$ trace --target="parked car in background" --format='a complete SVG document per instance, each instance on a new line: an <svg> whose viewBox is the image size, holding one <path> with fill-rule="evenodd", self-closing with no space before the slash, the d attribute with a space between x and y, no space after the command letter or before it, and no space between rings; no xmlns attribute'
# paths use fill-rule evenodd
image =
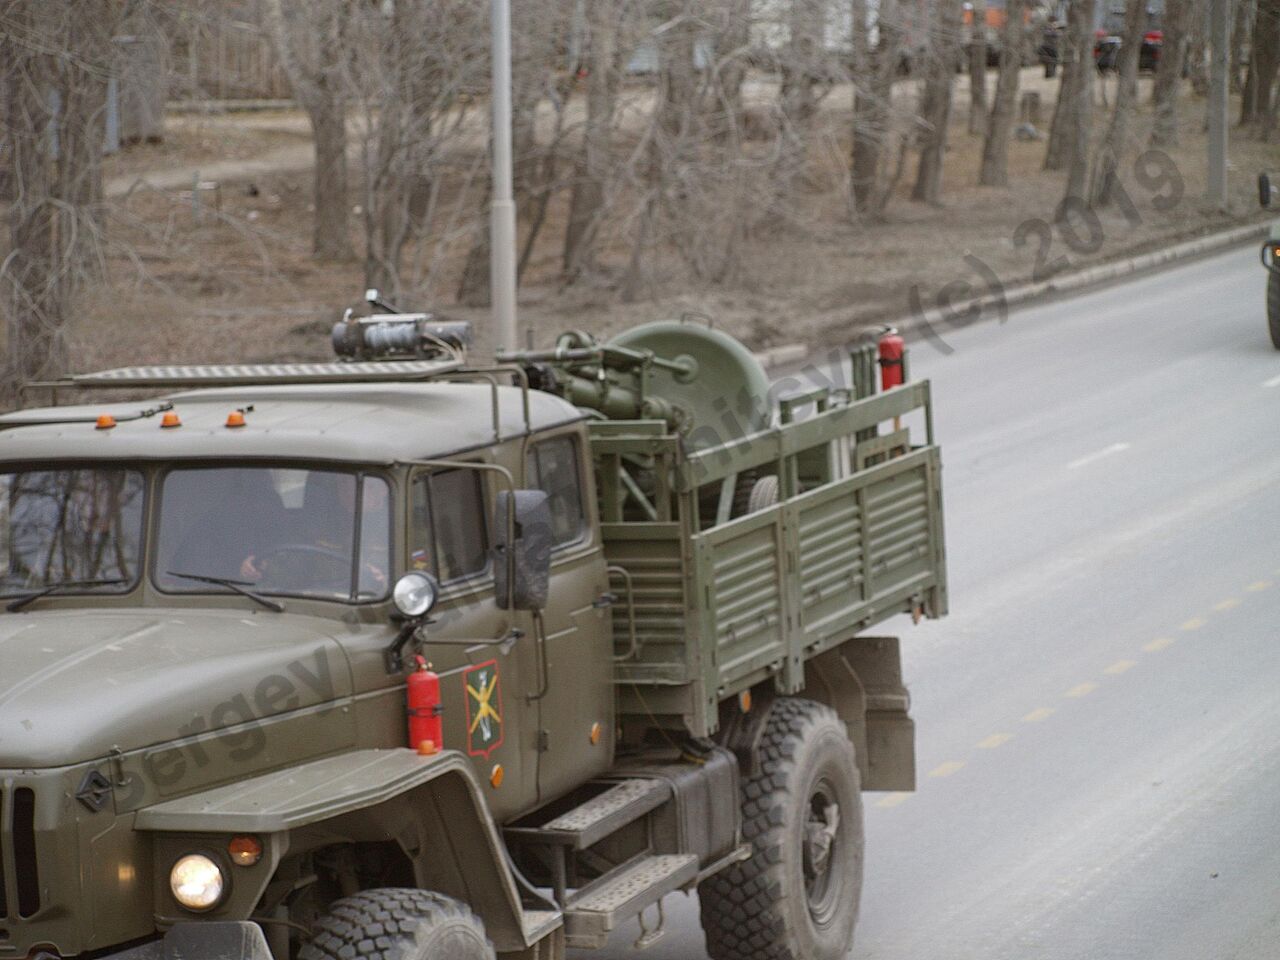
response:
<svg viewBox="0 0 1280 960"><path fill-rule="evenodd" d="M1123 38L1124 26L1124 9L1113 9L1107 15L1102 26L1098 28L1095 34L1094 56L1097 69L1104 71L1117 70L1119 53ZM1160 13L1148 7L1145 15L1144 30L1139 58L1139 70L1154 72L1159 62L1163 40Z"/></svg>

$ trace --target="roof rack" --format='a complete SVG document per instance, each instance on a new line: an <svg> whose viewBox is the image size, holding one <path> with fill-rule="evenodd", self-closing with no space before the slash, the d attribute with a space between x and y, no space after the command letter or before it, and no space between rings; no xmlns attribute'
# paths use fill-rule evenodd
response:
<svg viewBox="0 0 1280 960"><path fill-rule="evenodd" d="M53 389L129 389L301 384L363 383L426 380L457 373L465 366L461 359L449 359L360 362L333 362L266 364L215 364L176 366L133 366L75 375L53 381L32 382L28 387Z"/></svg>

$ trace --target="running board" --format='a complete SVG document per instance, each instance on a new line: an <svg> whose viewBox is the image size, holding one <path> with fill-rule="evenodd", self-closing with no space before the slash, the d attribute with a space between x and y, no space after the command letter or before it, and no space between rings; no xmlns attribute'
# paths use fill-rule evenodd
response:
<svg viewBox="0 0 1280 960"><path fill-rule="evenodd" d="M577 892L571 899L565 913L566 946L574 948L599 949L605 946L611 931L621 923L635 917L670 893L697 881L699 870L698 858L692 854L643 856Z"/></svg>
<svg viewBox="0 0 1280 960"><path fill-rule="evenodd" d="M590 847L661 806L672 797L672 787L667 783L657 779L635 778L616 783L603 792L540 826L521 825L507 828L504 833L509 841L567 847L574 850L582 850Z"/></svg>

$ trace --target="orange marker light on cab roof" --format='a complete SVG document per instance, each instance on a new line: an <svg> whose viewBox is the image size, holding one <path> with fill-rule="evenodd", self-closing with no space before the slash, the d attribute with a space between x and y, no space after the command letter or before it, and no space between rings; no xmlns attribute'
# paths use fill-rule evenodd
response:
<svg viewBox="0 0 1280 960"><path fill-rule="evenodd" d="M100 430L109 430L117 426L117 422L113 416L109 414L103 414L97 417L95 429Z"/></svg>
<svg viewBox="0 0 1280 960"><path fill-rule="evenodd" d="M173 411L169 411L163 414L160 426L163 429L170 429L180 427L182 422L178 414Z"/></svg>
<svg viewBox="0 0 1280 960"><path fill-rule="evenodd" d="M228 428L237 428L246 426L246 421L243 412L238 410L230 413L227 418L225 426Z"/></svg>

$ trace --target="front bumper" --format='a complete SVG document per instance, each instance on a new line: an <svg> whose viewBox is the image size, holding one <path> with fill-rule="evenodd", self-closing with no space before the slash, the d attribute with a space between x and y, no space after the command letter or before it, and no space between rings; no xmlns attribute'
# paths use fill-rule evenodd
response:
<svg viewBox="0 0 1280 960"><path fill-rule="evenodd" d="M255 923L244 921L182 922L171 928L162 939L106 956L100 960L273 960L261 928Z"/></svg>

